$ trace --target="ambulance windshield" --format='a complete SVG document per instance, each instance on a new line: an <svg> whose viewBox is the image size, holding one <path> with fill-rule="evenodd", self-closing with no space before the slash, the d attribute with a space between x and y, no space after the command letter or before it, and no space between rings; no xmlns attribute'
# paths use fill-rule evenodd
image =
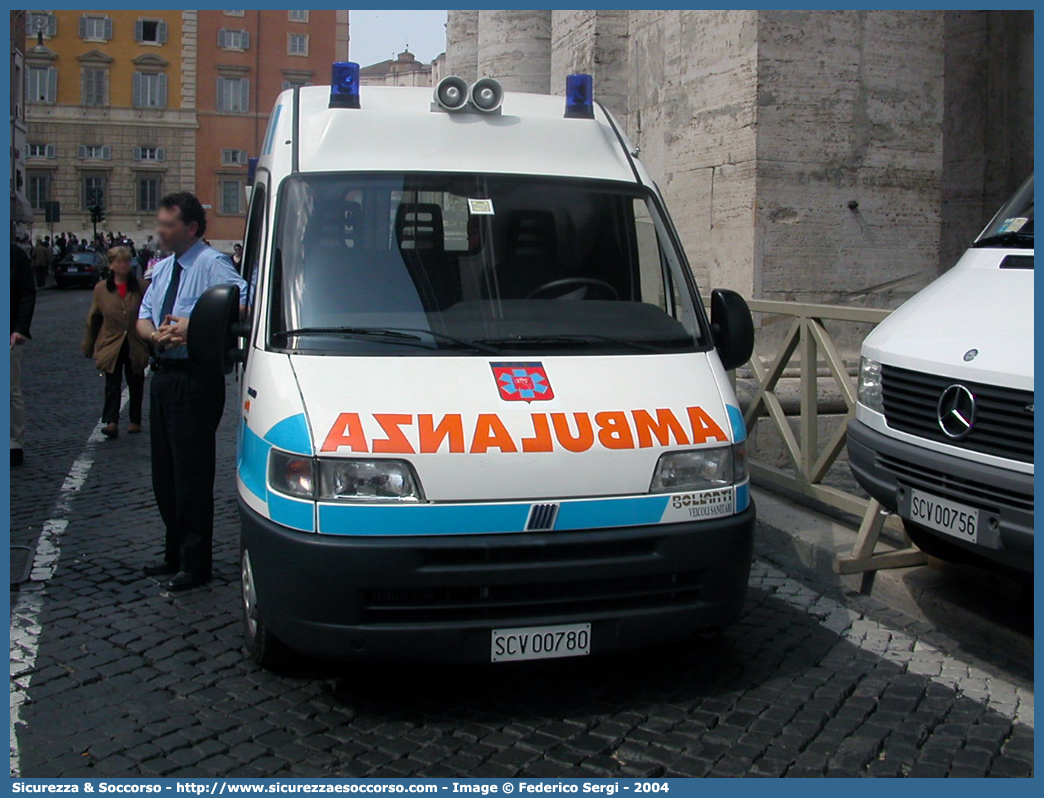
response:
<svg viewBox="0 0 1044 798"><path fill-rule="evenodd" d="M396 175L336 175L296 175L282 182L270 291L269 345L277 350L334 354L479 354L548 351L587 354L693 351L708 342L696 297L654 202L642 192L613 184L559 178L430 174Z"/></svg>

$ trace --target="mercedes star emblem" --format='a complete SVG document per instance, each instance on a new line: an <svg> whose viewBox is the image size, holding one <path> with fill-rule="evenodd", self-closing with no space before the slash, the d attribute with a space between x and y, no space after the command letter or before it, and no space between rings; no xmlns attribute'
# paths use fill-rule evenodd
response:
<svg viewBox="0 0 1044 798"><path fill-rule="evenodd" d="M949 437L956 440L966 437L971 431L975 423L976 409L976 397L965 385L953 384L946 388L941 394L937 407L937 417L940 428Z"/></svg>
<svg viewBox="0 0 1044 798"><path fill-rule="evenodd" d="M979 352L977 349L973 348L965 352L963 356L964 361L969 362L973 360L978 356Z"/></svg>

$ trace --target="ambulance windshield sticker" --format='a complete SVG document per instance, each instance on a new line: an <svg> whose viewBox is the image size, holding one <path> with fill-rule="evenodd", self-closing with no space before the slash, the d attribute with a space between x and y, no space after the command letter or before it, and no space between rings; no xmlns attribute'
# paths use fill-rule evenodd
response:
<svg viewBox="0 0 1044 798"><path fill-rule="evenodd" d="M554 394L547 375L541 363L490 363L501 398L507 401L523 401L528 402L554 399Z"/></svg>
<svg viewBox="0 0 1044 798"><path fill-rule="evenodd" d="M468 198L468 204L469 210L472 215L495 215L493 203L491 199Z"/></svg>
<svg viewBox="0 0 1044 798"><path fill-rule="evenodd" d="M998 228L998 233L1012 233L1020 231L1029 220L1027 217L1016 217L1005 220Z"/></svg>

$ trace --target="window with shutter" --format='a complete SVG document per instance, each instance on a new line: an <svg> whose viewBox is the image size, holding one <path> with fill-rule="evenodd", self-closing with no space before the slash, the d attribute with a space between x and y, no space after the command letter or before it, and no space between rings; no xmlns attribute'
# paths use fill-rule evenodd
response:
<svg viewBox="0 0 1044 798"><path fill-rule="evenodd" d="M135 146L133 149L133 159L138 161L142 160L142 148L139 146Z"/></svg>
<svg viewBox="0 0 1044 798"><path fill-rule="evenodd" d="M78 158L82 160L87 158L87 146L80 144L82 145L78 145Z"/></svg>
<svg viewBox="0 0 1044 798"><path fill-rule="evenodd" d="M241 46L244 50L249 49L250 45L250 33L247 31L241 31Z"/></svg>
<svg viewBox="0 0 1044 798"><path fill-rule="evenodd" d="M165 148L156 148L156 160L161 161L165 161Z"/></svg>
<svg viewBox="0 0 1044 798"><path fill-rule="evenodd" d="M219 29L218 34L218 47L224 48L228 46L226 42L227 38L227 31L224 29Z"/></svg>
<svg viewBox="0 0 1044 798"><path fill-rule="evenodd" d="M106 106L106 69L86 68L83 72L82 103L86 106Z"/></svg>
<svg viewBox="0 0 1044 798"><path fill-rule="evenodd" d="M56 158L56 145L52 144L47 144L45 150L45 157L52 159Z"/></svg>
<svg viewBox="0 0 1044 798"><path fill-rule="evenodd" d="M86 39L88 35L87 31L88 27L88 18L85 16L81 16L79 21L80 23L80 38Z"/></svg>
<svg viewBox="0 0 1044 798"><path fill-rule="evenodd" d="M164 21L159 21L157 28L157 41L162 44L167 42L168 34L168 24Z"/></svg>
<svg viewBox="0 0 1044 798"><path fill-rule="evenodd" d="M132 85L132 105L135 107L141 107L142 103L142 79L143 75L139 72L135 72L133 76Z"/></svg>
<svg viewBox="0 0 1044 798"><path fill-rule="evenodd" d="M47 71L47 90L46 94L47 98L46 102L53 104L56 102L57 88L57 79L58 75L57 68L53 67L49 67Z"/></svg>
<svg viewBox="0 0 1044 798"><path fill-rule="evenodd" d="M111 18L106 17L104 20L104 38L107 40L111 40L113 37L113 22Z"/></svg>
<svg viewBox="0 0 1044 798"><path fill-rule="evenodd" d="M167 75L164 73L158 76L157 101L156 107L161 108L167 108Z"/></svg>
<svg viewBox="0 0 1044 798"><path fill-rule="evenodd" d="M57 35L57 16L53 14L50 14L49 17L47 30L47 34L49 37L53 37Z"/></svg>
<svg viewBox="0 0 1044 798"><path fill-rule="evenodd" d="M142 42L144 39L144 20L137 20L135 23L135 40L138 42Z"/></svg>
<svg viewBox="0 0 1044 798"><path fill-rule="evenodd" d="M107 160L111 160L111 148L108 144L101 147L101 155L102 159Z"/></svg>

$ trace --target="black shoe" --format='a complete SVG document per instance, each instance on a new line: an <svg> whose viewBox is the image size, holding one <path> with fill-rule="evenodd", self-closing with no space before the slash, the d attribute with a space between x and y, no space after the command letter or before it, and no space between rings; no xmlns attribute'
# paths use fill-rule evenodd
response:
<svg viewBox="0 0 1044 798"><path fill-rule="evenodd" d="M168 582L163 586L168 590L172 592L177 592L186 590L206 584L210 578L202 578L184 571L180 571Z"/></svg>
<svg viewBox="0 0 1044 798"><path fill-rule="evenodd" d="M156 576L161 575L174 574L179 571L179 566L169 563L165 560L161 560L144 566L143 571L147 576Z"/></svg>
<svg viewBox="0 0 1044 798"><path fill-rule="evenodd" d="M24 464L24 450L20 448L13 448L10 450L11 454L11 466L19 466Z"/></svg>

